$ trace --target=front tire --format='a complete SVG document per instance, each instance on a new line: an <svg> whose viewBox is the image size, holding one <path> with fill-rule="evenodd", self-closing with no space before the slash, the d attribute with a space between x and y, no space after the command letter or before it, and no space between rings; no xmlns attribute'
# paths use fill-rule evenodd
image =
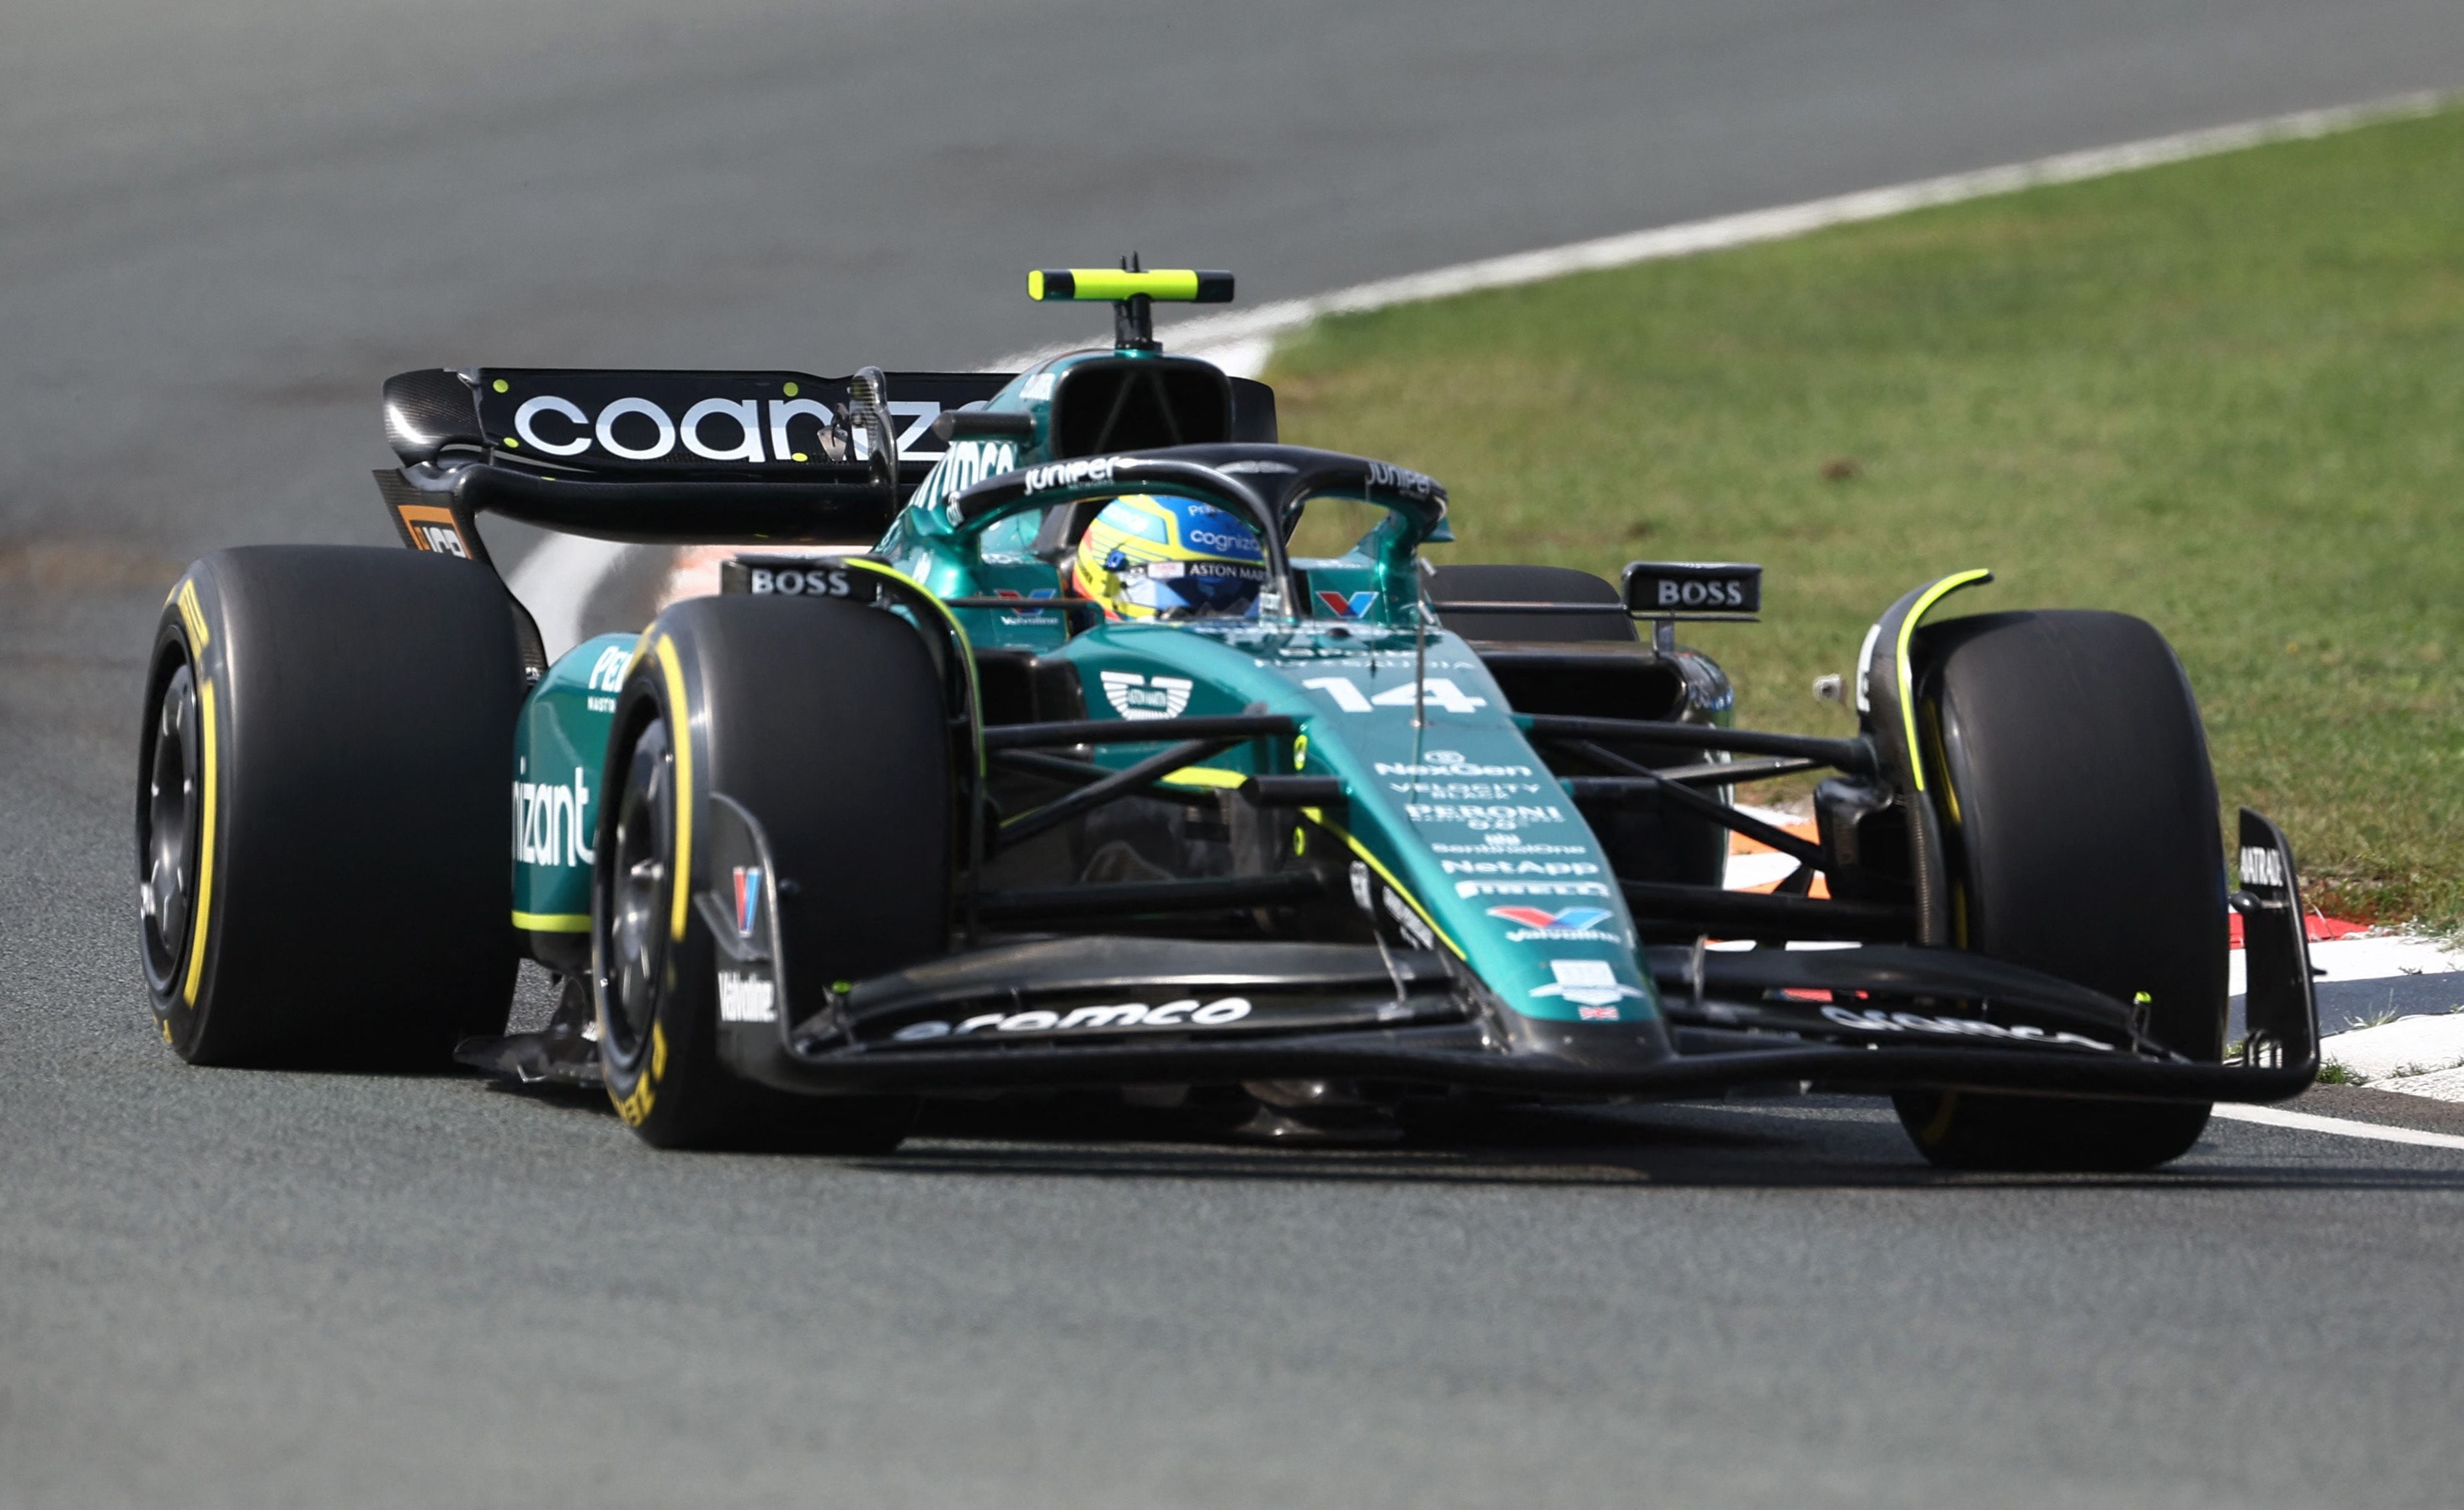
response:
<svg viewBox="0 0 2464 1510"><path fill-rule="evenodd" d="M651 626L622 692L613 731L594 883L593 962L604 1081L621 1117L657 1148L784 1148L849 1153L886 1151L904 1138L918 1106L914 1097L810 1097L785 1093L735 1077L717 1057L717 948L692 893L710 885L706 843L715 799L732 799L762 824L773 857L786 980L808 1004L780 1003L782 1016L807 1010L820 988L928 959L947 950L952 864L950 727L939 680L917 630L886 611L828 601L727 595L678 603Z"/></svg>
<svg viewBox="0 0 2464 1510"><path fill-rule="evenodd" d="M2058 975L2145 1008L2147 1034L2176 1053L2210 1063L2221 1060L2227 996L2226 890L2216 791L2197 707L2182 667L2156 629L2139 619L2103 611L2000 613L1950 621L1919 635L1921 740L1946 838L1957 941L1966 948ZM1912 1090L1894 1097L1900 1119L1929 1162L1954 1169L2137 1171L2169 1162L2193 1147L2209 1119L2210 1105Z"/></svg>

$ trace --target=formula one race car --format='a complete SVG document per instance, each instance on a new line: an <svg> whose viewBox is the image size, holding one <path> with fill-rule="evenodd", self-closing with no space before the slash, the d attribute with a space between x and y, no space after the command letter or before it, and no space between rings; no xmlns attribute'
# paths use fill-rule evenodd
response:
<svg viewBox="0 0 2464 1510"><path fill-rule="evenodd" d="M1390 463L1278 444L1272 392L1156 346L1153 302L1229 297L1229 274L1099 270L1033 274L1034 296L1113 301L1117 341L1003 374L429 370L385 383L385 431L403 465L377 477L409 551L318 547L234 549L198 560L170 594L151 658L137 819L143 964L165 1043L194 1062L473 1063L524 1079L603 1083L626 1122L655 1146L893 1147L926 1097L1066 1088L1244 1110L1268 1130L1327 1129L1454 1104L1691 1098L1805 1085L1889 1094L1925 1157L1954 1167L2144 1169L2188 1150L2214 1102L2284 1100L2314 1077L2318 1039L2292 854L2275 824L2244 809L2231 891L2200 717L2175 656L2145 622L2105 611L1927 615L1986 572L1941 577L1890 604L1864 641L1852 738L1738 731L1724 672L1674 638L1678 622L1754 616L1759 567L1636 562L1621 586L1562 568L1426 565L1419 547L1453 538L1440 483ZM473 526L482 512L619 541L740 542L717 594L673 602L640 634L591 638L550 661ZM1739 782L1821 770L1810 840L1734 806ZM505 1035L517 959L561 974L563 998L545 1031ZM1723 888L1731 832L1798 862L1773 892ZM1344 555L1293 558L1292 532L1313 507L1375 519ZM2226 1045L2228 909L2247 928L2249 1034Z"/></svg>

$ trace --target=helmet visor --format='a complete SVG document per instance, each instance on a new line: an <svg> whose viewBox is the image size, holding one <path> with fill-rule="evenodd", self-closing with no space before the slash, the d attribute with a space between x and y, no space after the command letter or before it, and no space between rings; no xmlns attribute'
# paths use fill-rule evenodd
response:
<svg viewBox="0 0 2464 1510"><path fill-rule="evenodd" d="M1118 574L1122 598L1160 618L1253 616L1268 571L1262 563L1211 560L1162 560L1127 564Z"/></svg>

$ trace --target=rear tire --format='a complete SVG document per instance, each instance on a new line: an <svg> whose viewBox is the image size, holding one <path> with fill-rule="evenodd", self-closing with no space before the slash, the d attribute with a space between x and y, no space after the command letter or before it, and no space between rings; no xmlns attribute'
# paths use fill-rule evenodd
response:
<svg viewBox="0 0 2464 1510"><path fill-rule="evenodd" d="M888 612L827 600L720 595L678 603L652 625L619 700L598 840L592 942L603 1076L621 1117L653 1147L877 1152L894 1148L914 1121L915 1097L809 1097L743 1081L719 1063L715 946L699 908L677 905L675 886L701 887L714 793L735 799L763 826L776 868L782 952L791 994L913 964L947 950L952 862L948 711L931 657L916 629ZM678 855L679 818L689 816L692 853Z"/></svg>
<svg viewBox="0 0 2464 1510"><path fill-rule="evenodd" d="M1982 953L2042 970L2129 1002L2145 997L2148 1034L2175 1052L2209 1063L2221 1060L2227 994L2226 891L2216 792L2197 707L2180 663L2152 625L2120 613L2066 611L1999 614L1954 620L1919 635L1921 740L1944 826L1958 942ZM1958 1169L2126 1171L2149 1169L2188 1152L2205 1127L2210 1105L1915 1091L1894 1097L1902 1121L1928 1161Z"/></svg>
<svg viewBox="0 0 2464 1510"><path fill-rule="evenodd" d="M163 611L150 664L136 816L143 965L160 1032L184 1060L202 1064L322 1063L398 1068L443 1066L458 1038L503 1028L517 964L505 809L514 724L525 686L512 601L491 571L454 558L381 548L260 547L219 552L192 564Z"/></svg>

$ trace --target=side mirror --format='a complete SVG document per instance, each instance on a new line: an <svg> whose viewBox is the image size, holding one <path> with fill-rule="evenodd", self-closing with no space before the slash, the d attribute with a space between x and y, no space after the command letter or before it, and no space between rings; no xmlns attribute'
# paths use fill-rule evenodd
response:
<svg viewBox="0 0 2464 1510"><path fill-rule="evenodd" d="M1022 412L997 412L976 407L943 411L933 423L933 431L944 442L970 439L999 438L1030 441L1035 431L1032 415Z"/></svg>

